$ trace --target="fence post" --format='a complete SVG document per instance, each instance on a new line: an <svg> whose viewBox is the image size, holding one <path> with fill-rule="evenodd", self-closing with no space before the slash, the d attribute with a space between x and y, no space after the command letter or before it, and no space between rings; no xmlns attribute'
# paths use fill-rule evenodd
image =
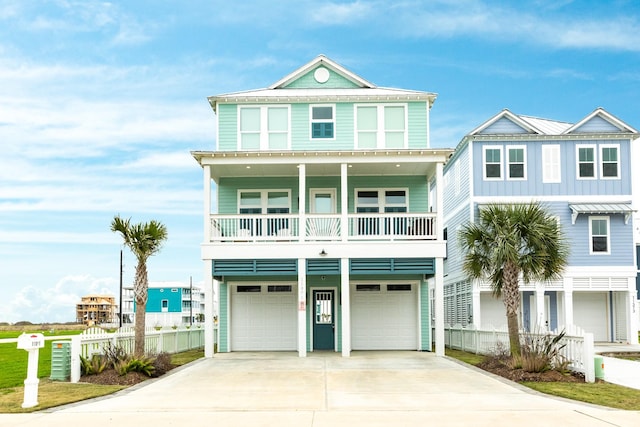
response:
<svg viewBox="0 0 640 427"><path fill-rule="evenodd" d="M70 383L78 383L80 379L81 375L81 366L80 362L81 350L81 335L72 336L71 340L70 355L71 359L70 374Z"/></svg>
<svg viewBox="0 0 640 427"><path fill-rule="evenodd" d="M585 381L589 383L595 383L594 344L594 338L593 333L584 333L583 355L582 355L584 363L585 373Z"/></svg>

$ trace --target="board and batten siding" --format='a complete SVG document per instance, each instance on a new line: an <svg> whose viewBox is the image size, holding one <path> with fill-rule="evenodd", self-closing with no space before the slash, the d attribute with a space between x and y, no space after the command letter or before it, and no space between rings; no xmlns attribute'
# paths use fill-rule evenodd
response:
<svg viewBox="0 0 640 427"><path fill-rule="evenodd" d="M464 254L460 244L458 234L464 225L468 224L470 220L469 205L467 204L465 208L459 210L455 215L448 219L444 226L447 228L447 257L444 261L443 265L445 277L445 284L462 280L467 277L462 269Z"/></svg>
<svg viewBox="0 0 640 427"><path fill-rule="evenodd" d="M607 133L609 132L616 133L620 132L620 129L601 117L595 116L571 133Z"/></svg>
<svg viewBox="0 0 640 427"><path fill-rule="evenodd" d="M456 211L462 204L468 204L470 187L470 179L471 169L469 159L469 145L468 144L459 148L454 157L445 167L443 180L444 184L443 191L443 199L445 218L445 222L448 214L449 215Z"/></svg>
<svg viewBox="0 0 640 427"><path fill-rule="evenodd" d="M630 196L631 192L630 168L631 164L630 143L629 139L611 140L585 140L505 141L477 141L473 143L474 169L473 175L474 183L474 195L499 197L504 196L556 196L569 195L573 196L614 195ZM599 175L600 151L600 146L604 144L615 144L619 146L619 179L577 179L577 172L576 145L595 145L597 150L596 161L597 176ZM542 145L560 145L561 183L546 183L542 181L543 174ZM512 180L506 179L506 165L507 153L505 149L510 146L526 146L526 180ZM485 180L483 176L484 171L483 158L483 146L502 147L503 173L503 180Z"/></svg>
<svg viewBox="0 0 640 427"><path fill-rule="evenodd" d="M229 336L228 332L229 324L229 293L228 284L222 281L219 285L219 308L218 331L218 352L229 352Z"/></svg>
<svg viewBox="0 0 640 427"><path fill-rule="evenodd" d="M482 130L479 134L524 134L529 133L528 131L508 118L503 117L498 120L490 125L486 128Z"/></svg>

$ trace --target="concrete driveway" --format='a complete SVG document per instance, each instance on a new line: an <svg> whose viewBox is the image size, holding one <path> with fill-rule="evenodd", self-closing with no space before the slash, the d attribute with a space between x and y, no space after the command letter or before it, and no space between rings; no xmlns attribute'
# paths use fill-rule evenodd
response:
<svg viewBox="0 0 640 427"><path fill-rule="evenodd" d="M69 406L49 412L20 415L0 415L0 425L27 427L43 426L56 427L80 425L121 426L186 426L190 425L303 427L376 426L555 426L640 426L640 413L615 410L546 397L445 358L437 358L432 353L409 352L354 352L350 358L343 358L337 353L312 353L306 358L300 358L294 353L242 353L218 354L212 359L200 360L161 379L152 381L109 397Z"/></svg>

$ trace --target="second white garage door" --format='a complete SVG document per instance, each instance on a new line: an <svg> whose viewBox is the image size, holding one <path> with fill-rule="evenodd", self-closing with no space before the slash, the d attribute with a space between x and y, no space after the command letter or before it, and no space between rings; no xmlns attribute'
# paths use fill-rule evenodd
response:
<svg viewBox="0 0 640 427"><path fill-rule="evenodd" d="M352 346L353 350L416 350L418 346L417 283L382 283L378 284L366 283L357 283L351 285L351 324Z"/></svg>
<svg viewBox="0 0 640 427"><path fill-rule="evenodd" d="M297 347L297 319L295 286L289 285L267 284L259 285L242 285L232 286L230 310L230 329L231 351L295 351Z"/></svg>
<svg viewBox="0 0 640 427"><path fill-rule="evenodd" d="M609 341L608 305L607 293L603 292L575 292L573 295L574 317L574 323L587 332L594 333L594 341Z"/></svg>

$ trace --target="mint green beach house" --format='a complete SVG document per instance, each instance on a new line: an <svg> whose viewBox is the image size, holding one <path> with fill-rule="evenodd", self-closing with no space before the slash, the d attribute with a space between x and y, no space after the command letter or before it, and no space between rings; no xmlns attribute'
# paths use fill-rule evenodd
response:
<svg viewBox="0 0 640 427"><path fill-rule="evenodd" d="M201 252L205 267L205 304L208 320L213 318L213 301L218 304L217 350L221 352L242 351L296 351L301 358L314 351L335 351L348 358L352 350L411 350L444 352L443 293L443 260L447 253L443 234L442 195L443 166L453 150L430 148L429 131L430 111L436 97L435 93L378 87L321 55L267 88L219 95L208 98L217 118L217 150L191 152L204 171L204 239ZM206 321L206 357L214 354L214 322Z"/></svg>

